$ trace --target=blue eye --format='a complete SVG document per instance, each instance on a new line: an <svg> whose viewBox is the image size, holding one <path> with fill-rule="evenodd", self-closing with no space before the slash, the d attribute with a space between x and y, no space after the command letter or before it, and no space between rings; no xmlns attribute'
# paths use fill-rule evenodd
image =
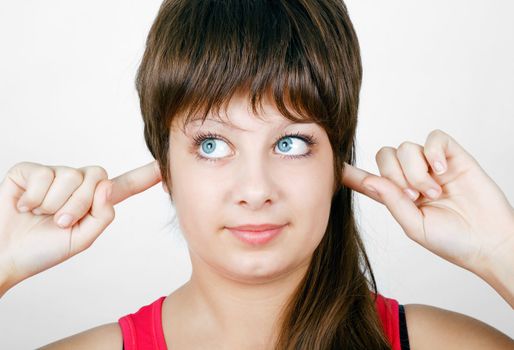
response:
<svg viewBox="0 0 514 350"><path fill-rule="evenodd" d="M295 137L287 136L280 139L277 145L281 152L287 152L293 149L298 150L300 147L300 149L305 148L309 148L307 143L303 140L297 137ZM293 140L300 140L303 142L297 142ZM301 154L296 156L297 157L302 155L302 153ZM304 152L303 152L304 155L306 153Z"/></svg>
<svg viewBox="0 0 514 350"><path fill-rule="evenodd" d="M201 146L202 151L206 154L211 156L216 155L216 152L221 152L229 150L229 148L227 144L222 140L218 138L212 137L203 137L203 139L200 139L196 144L197 146ZM218 157L223 156L218 154ZM206 158L208 157L204 157L202 158Z"/></svg>
<svg viewBox="0 0 514 350"><path fill-rule="evenodd" d="M216 157L207 157L202 155L196 151L201 145L201 149L204 154L212 155L219 151L223 152L229 149L228 144L223 139L223 137L215 133L208 132L206 133L201 133L193 137L194 141L193 145L195 146L195 153L196 158L201 160L216 161L223 158L223 154ZM313 135L306 135L298 132L294 134L285 134L280 137L276 143L280 152L288 152L292 149L297 150L307 149L307 152L300 152L300 154L292 155L282 155L283 158L289 158L291 159L307 157L312 153L311 148L316 142ZM301 142L294 141L299 139Z"/></svg>

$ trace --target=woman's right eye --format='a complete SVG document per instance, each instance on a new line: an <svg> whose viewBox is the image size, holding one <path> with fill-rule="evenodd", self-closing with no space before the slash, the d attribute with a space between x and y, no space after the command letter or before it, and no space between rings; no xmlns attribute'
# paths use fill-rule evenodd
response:
<svg viewBox="0 0 514 350"><path fill-rule="evenodd" d="M215 161L219 158L222 158L228 156L230 150L226 142L220 139L214 138L207 138L198 145L201 149L200 151L204 154L208 155L208 157L202 156L201 154L197 154L197 156L208 160Z"/></svg>
<svg viewBox="0 0 514 350"><path fill-rule="evenodd" d="M229 148L226 142L222 140L223 138L222 136L212 132L202 133L193 136L193 140L194 154L198 160L206 160L214 162L226 156L226 155L218 155L212 159L211 155L216 155L216 151L228 150ZM224 145L220 146L217 144L221 141ZM208 156L201 155L202 152Z"/></svg>

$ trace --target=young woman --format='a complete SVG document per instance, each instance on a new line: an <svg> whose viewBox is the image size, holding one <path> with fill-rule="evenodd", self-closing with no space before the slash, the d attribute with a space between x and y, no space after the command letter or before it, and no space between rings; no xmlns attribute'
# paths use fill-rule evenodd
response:
<svg viewBox="0 0 514 350"><path fill-rule="evenodd" d="M145 141L156 161L112 179L98 166L75 168L22 162L11 167L0 187L0 295L25 279L58 264L87 249L114 219L114 205L160 182L172 200L190 252L193 271L190 280L173 293L120 318L118 322L103 325L43 347L49 349L409 349L514 349L514 341L494 328L464 315L426 305L404 305L377 293L375 279L355 222L352 197L355 190L385 205L409 237L437 255L476 274L492 286L514 308L514 211L503 192L459 143L441 129L430 132L423 146L405 141L398 148L384 147L377 154L380 177L355 167L355 136L362 71L358 41L344 4L337 0L229 1L164 1L148 36L146 50L136 80L145 126Z"/></svg>

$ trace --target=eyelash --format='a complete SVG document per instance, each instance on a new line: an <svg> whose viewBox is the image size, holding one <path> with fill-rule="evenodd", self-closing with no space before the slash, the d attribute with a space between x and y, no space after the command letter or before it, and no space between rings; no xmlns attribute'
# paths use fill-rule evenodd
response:
<svg viewBox="0 0 514 350"><path fill-rule="evenodd" d="M277 140L274 145L275 146L277 142L285 138L289 137L298 138L300 139L309 145L309 151L305 154L293 156L285 155L279 155L283 158L290 159L295 159L307 157L311 155L312 151L312 146L317 144L315 137L311 134L304 134L299 132L293 133L289 133L285 132ZM215 162L222 158L210 158L204 157L198 154L196 150L201 144L204 140L209 139L217 139L221 140L226 141L222 136L216 133L210 132L202 132L193 136L193 145L195 148L195 155L197 159Z"/></svg>

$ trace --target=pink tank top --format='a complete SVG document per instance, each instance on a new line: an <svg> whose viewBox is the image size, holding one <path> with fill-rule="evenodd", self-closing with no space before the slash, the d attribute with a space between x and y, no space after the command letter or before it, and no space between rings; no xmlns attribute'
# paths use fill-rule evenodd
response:
<svg viewBox="0 0 514 350"><path fill-rule="evenodd" d="M150 304L142 307L136 312L119 318L118 322L122 330L123 338L123 350L168 350L165 340L162 325L162 304L166 296L162 296ZM392 350L401 350L400 333L399 305L398 300L387 298L378 293L376 301L377 311L382 322L386 334L392 346Z"/></svg>

